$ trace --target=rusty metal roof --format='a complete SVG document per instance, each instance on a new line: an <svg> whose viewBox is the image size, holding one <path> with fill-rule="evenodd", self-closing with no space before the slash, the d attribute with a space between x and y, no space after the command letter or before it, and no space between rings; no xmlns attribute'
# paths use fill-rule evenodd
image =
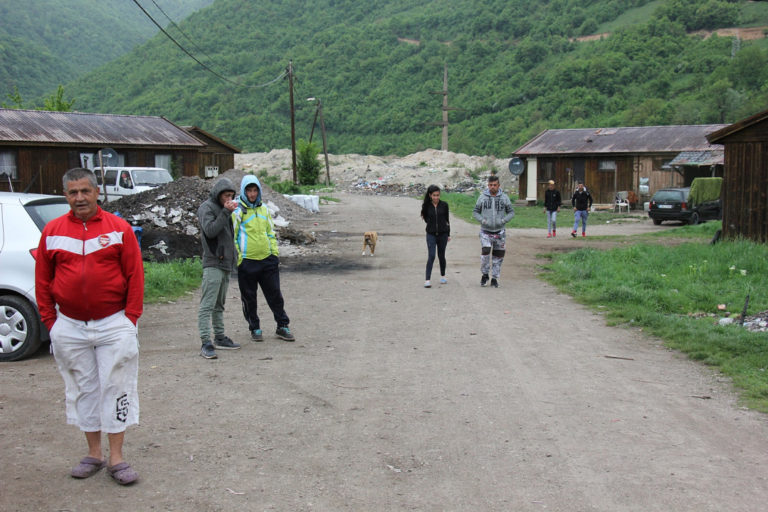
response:
<svg viewBox="0 0 768 512"><path fill-rule="evenodd" d="M694 151L719 150L723 148L721 144L710 144L707 140L707 135L728 125L688 125L575 129L558 129L546 130L518 149L514 154L521 156L581 154L619 154L662 153Z"/></svg>
<svg viewBox="0 0 768 512"><path fill-rule="evenodd" d="M70 145L126 146L201 147L206 145L180 127L162 117L63 112L0 109L0 143L16 142L21 144Z"/></svg>
<svg viewBox="0 0 768 512"><path fill-rule="evenodd" d="M724 150L713 150L709 151L686 151L679 153L676 157L666 164L661 167L663 168L671 168L681 166L701 166L724 165Z"/></svg>

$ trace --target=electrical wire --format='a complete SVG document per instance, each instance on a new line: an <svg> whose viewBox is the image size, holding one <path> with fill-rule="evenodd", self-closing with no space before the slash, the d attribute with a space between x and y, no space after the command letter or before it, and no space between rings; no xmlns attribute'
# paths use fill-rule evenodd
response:
<svg viewBox="0 0 768 512"><path fill-rule="evenodd" d="M278 77L266 83L257 85L248 85L229 79L202 62L189 51L185 48L164 29L144 8L137 0L132 0L139 8L158 28L163 34L167 37L180 49L202 67L220 79L239 87L250 88L261 88L273 84L287 75L287 71L283 71Z"/></svg>

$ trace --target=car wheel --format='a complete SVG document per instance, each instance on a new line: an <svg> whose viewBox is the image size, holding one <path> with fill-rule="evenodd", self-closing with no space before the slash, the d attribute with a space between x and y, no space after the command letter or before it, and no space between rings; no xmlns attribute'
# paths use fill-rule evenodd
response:
<svg viewBox="0 0 768 512"><path fill-rule="evenodd" d="M15 361L31 355L36 352L41 344L38 317L35 308L27 301L20 297L12 295L0 296L0 361Z"/></svg>
<svg viewBox="0 0 768 512"><path fill-rule="evenodd" d="M660 219L652 219L654 225L660 225L662 224L662 220Z"/></svg>
<svg viewBox="0 0 768 512"><path fill-rule="evenodd" d="M699 224L699 215L697 212L693 212L690 217L690 218L688 222L689 225L695 225Z"/></svg>

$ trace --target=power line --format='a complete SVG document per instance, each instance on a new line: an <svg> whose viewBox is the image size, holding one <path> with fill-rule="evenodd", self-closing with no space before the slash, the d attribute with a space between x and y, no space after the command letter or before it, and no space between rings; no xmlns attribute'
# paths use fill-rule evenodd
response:
<svg viewBox="0 0 768 512"><path fill-rule="evenodd" d="M163 34L167 37L180 49L197 63L209 72L221 79L238 87L251 88L258 88L265 87L281 79L286 76L287 72L284 71L281 75L267 83L253 86L234 81L217 72L201 61L185 48L164 29L144 8L137 0L132 0L142 11L158 28Z"/></svg>

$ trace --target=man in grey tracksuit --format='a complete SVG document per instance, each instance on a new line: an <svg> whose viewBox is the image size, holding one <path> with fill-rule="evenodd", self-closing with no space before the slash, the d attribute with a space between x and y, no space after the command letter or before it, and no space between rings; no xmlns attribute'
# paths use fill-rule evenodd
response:
<svg viewBox="0 0 768 512"><path fill-rule="evenodd" d="M488 188L482 192L477 201L473 211L473 217L481 223L481 228L479 236L481 241L481 286L487 286L489 278L489 271L491 275L491 286L498 287L498 282L501 267L505 253L505 226L514 216L514 211L510 199L500 188L499 178L492 174L488 179Z"/></svg>
<svg viewBox="0 0 768 512"><path fill-rule="evenodd" d="M236 188L228 178L220 178L213 186L210 192L210 197L198 208L198 218L201 229L201 239L203 274L200 305L198 315L198 327L202 346L200 356L209 359L217 358L214 348L225 349L239 349L240 345L234 342L225 335L223 312L230 274L236 266L233 225L231 215L238 205L235 199ZM214 338L211 342L211 325L213 329Z"/></svg>

